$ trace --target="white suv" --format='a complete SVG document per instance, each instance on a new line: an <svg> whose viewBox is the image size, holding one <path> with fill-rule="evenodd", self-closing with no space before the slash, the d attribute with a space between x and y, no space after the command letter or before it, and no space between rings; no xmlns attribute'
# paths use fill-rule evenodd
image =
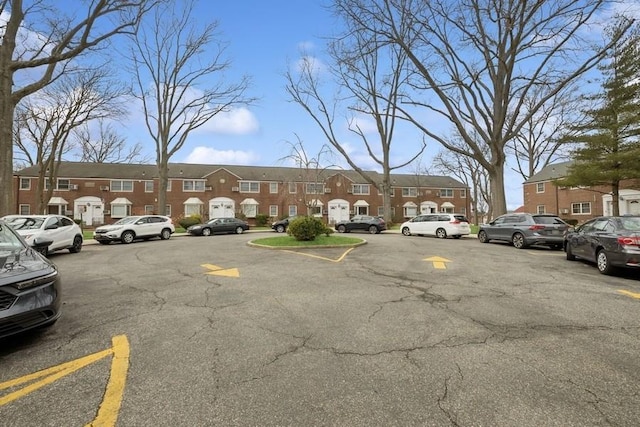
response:
<svg viewBox="0 0 640 427"><path fill-rule="evenodd" d="M120 241L126 244L131 243L137 239L142 239L146 240L155 237L159 237L163 240L167 240L175 231L175 227L171 219L167 216L155 215L145 215L141 216L131 216L123 218L111 225L100 226L94 230L94 239L103 244L108 244L114 241Z"/></svg>
<svg viewBox="0 0 640 427"><path fill-rule="evenodd" d="M48 247L42 247L37 250L46 256L50 252L67 249L72 253L76 253L81 251L83 242L82 230L78 224L68 217L60 215L8 215L3 218L15 231L23 237L30 246L33 246L35 239L40 238L53 241Z"/></svg>
<svg viewBox="0 0 640 427"><path fill-rule="evenodd" d="M436 214L423 214L415 217L410 220L403 223L400 228L403 235L408 236L413 234L420 235L433 235L439 238L445 238L449 236L458 239L462 236L470 234L470 227L467 219L464 214L441 213Z"/></svg>

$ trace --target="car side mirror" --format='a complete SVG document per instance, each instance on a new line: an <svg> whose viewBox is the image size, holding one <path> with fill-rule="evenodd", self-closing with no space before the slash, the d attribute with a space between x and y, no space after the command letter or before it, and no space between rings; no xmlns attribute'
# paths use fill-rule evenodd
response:
<svg viewBox="0 0 640 427"><path fill-rule="evenodd" d="M491 226L495 225L495 221L491 221L490 223L489 221L489 225L493 225Z"/></svg>
<svg viewBox="0 0 640 427"><path fill-rule="evenodd" d="M47 238L41 237L36 237L33 242L32 246L37 249L42 248L44 248L50 246L53 242L53 240Z"/></svg>

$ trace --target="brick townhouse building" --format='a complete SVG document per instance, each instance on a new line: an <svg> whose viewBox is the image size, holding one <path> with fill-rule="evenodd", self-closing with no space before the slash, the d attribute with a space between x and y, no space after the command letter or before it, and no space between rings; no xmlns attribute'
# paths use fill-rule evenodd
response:
<svg viewBox="0 0 640 427"><path fill-rule="evenodd" d="M265 214L274 220L285 216L308 214L323 218L329 224L346 219L356 214L383 215L383 202L381 193L354 171L333 169L318 171L307 171L299 168L171 163L169 167L169 179L166 203L167 214L175 219L199 213L203 218L243 216L252 224L258 214ZM128 215L157 213L158 174L156 165L61 162L55 187L45 212L64 214L83 221L88 227L110 222ZM392 208L393 222L401 222L420 213L451 212L466 214L470 211L469 189L463 183L446 176L392 174ZM14 173L15 213L35 214L38 169L34 165ZM381 182L382 176L375 172L367 172L377 182Z"/></svg>
<svg viewBox="0 0 640 427"><path fill-rule="evenodd" d="M580 223L597 216L612 214L612 198L610 186L572 187L556 186L554 181L567 175L568 169L573 162L569 161L548 165L524 182L523 189L524 211L535 213L550 213L559 214L562 218L576 220ZM628 214L640 215L640 180L626 180L620 183L619 198L619 210L621 215Z"/></svg>

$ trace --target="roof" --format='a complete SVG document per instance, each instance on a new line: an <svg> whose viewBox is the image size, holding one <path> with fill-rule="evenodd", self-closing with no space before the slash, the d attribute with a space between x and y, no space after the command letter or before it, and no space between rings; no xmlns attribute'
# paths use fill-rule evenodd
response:
<svg viewBox="0 0 640 427"><path fill-rule="evenodd" d="M170 163L168 176L172 179L205 179L211 174L223 169L236 176L242 181L309 182L308 175L303 169L295 167L259 166ZM59 166L57 174L58 178L77 179L126 179L149 180L158 178L158 167L153 164L93 163L62 161ZM446 176L407 174L390 174L392 187L468 188L465 184L453 178ZM353 170L333 169L325 169L318 172L318 179L325 180L338 174L343 175L354 183L359 184L368 183L359 173ZM37 177L39 172L39 166L30 166L14 173L21 177ZM364 171L375 182L382 183L382 174L374 171Z"/></svg>
<svg viewBox="0 0 640 427"><path fill-rule="evenodd" d="M533 183L538 182L549 181L564 177L567 175L569 167L575 162L572 161L550 164L544 167L537 173L531 176L525 183Z"/></svg>

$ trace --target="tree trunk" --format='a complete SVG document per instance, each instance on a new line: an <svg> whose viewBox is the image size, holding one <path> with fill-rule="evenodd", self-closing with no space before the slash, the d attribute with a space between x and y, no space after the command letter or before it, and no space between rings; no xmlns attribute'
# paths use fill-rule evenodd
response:
<svg viewBox="0 0 640 427"><path fill-rule="evenodd" d="M0 153L0 217L17 212L14 199L13 166L13 125L14 107L12 96L12 73L9 68L11 58L6 56L12 52L12 49L1 48L0 51Z"/></svg>
<svg viewBox="0 0 640 427"><path fill-rule="evenodd" d="M488 171L490 183L491 205L490 209L491 213L490 219L492 219L507 212L506 199L504 183L504 164L492 165L492 168Z"/></svg>
<svg viewBox="0 0 640 427"><path fill-rule="evenodd" d="M161 215L166 215L166 197L168 182L168 160L166 160L166 156L163 156L163 160L160 161L158 165L159 182L159 186L157 196L157 213Z"/></svg>

